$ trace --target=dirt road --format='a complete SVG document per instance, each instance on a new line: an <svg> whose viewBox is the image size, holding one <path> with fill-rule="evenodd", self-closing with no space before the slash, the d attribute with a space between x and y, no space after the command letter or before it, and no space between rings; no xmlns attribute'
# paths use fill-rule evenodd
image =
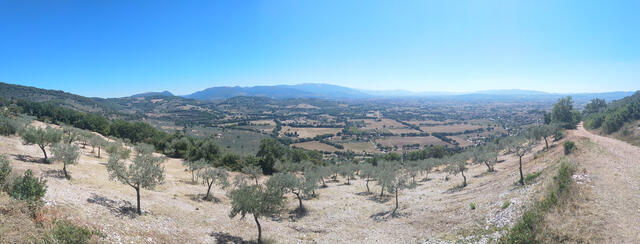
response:
<svg viewBox="0 0 640 244"><path fill-rule="evenodd" d="M612 243L640 243L640 148L619 140L594 134L586 130L580 124L579 129L571 132L572 136L588 138L592 143L583 145L590 148L576 157L579 169L574 178L578 183L582 185L581 192L587 195L588 204L581 204L580 208L588 208L579 210L582 214L578 217L584 226L597 226L599 232L603 242ZM582 230L583 234L588 236L593 233L586 233L590 227ZM580 229L575 231L579 233Z"/></svg>

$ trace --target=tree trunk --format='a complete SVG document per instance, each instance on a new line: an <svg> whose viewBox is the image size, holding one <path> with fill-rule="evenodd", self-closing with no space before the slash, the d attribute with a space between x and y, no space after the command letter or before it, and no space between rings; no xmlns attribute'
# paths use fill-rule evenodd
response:
<svg viewBox="0 0 640 244"><path fill-rule="evenodd" d="M101 156L101 147L98 147L98 158L102 157Z"/></svg>
<svg viewBox="0 0 640 244"><path fill-rule="evenodd" d="M524 185L524 179L522 169L522 156L520 156L519 159L519 166L520 180L520 184L523 185Z"/></svg>
<svg viewBox="0 0 640 244"><path fill-rule="evenodd" d="M64 162L63 165L63 172L65 176L66 179L69 180L70 180L70 177L68 173L66 168L66 164Z"/></svg>
<svg viewBox="0 0 640 244"><path fill-rule="evenodd" d="M134 189L136 190L137 198L137 211L138 215L141 215L140 198L140 189L141 188L137 187Z"/></svg>
<svg viewBox="0 0 640 244"><path fill-rule="evenodd" d="M395 206L394 210L393 210L391 215L394 216L395 216L396 211L398 208L398 187L396 187L395 190Z"/></svg>
<svg viewBox="0 0 640 244"><path fill-rule="evenodd" d="M382 198L383 197L384 187L383 185L381 189L380 198Z"/></svg>
<svg viewBox="0 0 640 244"><path fill-rule="evenodd" d="M45 161L48 161L48 157L45 149L45 145L39 145L39 146L42 151L43 152Z"/></svg>
<svg viewBox="0 0 640 244"><path fill-rule="evenodd" d="M195 180L195 170L192 170L192 183L193 183L197 182Z"/></svg>
<svg viewBox="0 0 640 244"><path fill-rule="evenodd" d="M369 181L369 178L366 179L366 184L367 192L370 192L370 189L368 185Z"/></svg>
<svg viewBox="0 0 640 244"><path fill-rule="evenodd" d="M301 210L303 209L302 198L300 193L294 193L299 201L299 209Z"/></svg>
<svg viewBox="0 0 640 244"><path fill-rule="evenodd" d="M347 176L347 183L345 184L350 185L350 178L351 177Z"/></svg>
<svg viewBox="0 0 640 244"><path fill-rule="evenodd" d="M205 200L208 200L210 195L210 190L213 184L213 181L211 181L211 183L206 182L208 183L208 188L206 193Z"/></svg>
<svg viewBox="0 0 640 244"><path fill-rule="evenodd" d="M485 162L485 164L488 168L488 172L493 172L493 168L491 166L488 162Z"/></svg>
<svg viewBox="0 0 640 244"><path fill-rule="evenodd" d="M322 182L322 186L325 187L327 187L325 183L325 182L324 178L321 178Z"/></svg>
<svg viewBox="0 0 640 244"><path fill-rule="evenodd" d="M548 152L549 148L548 141L547 137L544 137L546 149Z"/></svg>
<svg viewBox="0 0 640 244"><path fill-rule="evenodd" d="M259 185L258 181L258 177L254 177L256 185Z"/></svg>
<svg viewBox="0 0 640 244"><path fill-rule="evenodd" d="M466 177L464 174L464 171L461 171L461 173L463 177L463 187L466 187L467 186Z"/></svg>
<svg viewBox="0 0 640 244"><path fill-rule="evenodd" d="M254 219L257 225L258 229L258 244L261 244L262 243L261 236L262 231L261 230L261 226L258 220L258 218L254 213Z"/></svg>

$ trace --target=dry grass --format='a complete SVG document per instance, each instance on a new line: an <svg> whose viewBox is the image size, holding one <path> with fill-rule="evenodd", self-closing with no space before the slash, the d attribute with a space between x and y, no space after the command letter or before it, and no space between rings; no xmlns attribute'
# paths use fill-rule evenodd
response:
<svg viewBox="0 0 640 244"><path fill-rule="evenodd" d="M449 189L461 183L462 179L458 174L445 180L446 174L440 171L431 173L427 182L419 182L416 188L401 191L400 196L400 217L391 218L383 214L379 217L371 217L393 209L393 201L379 202L371 195L358 194L366 191L363 180L352 180L350 185L342 184L343 179L317 191L319 197L303 202L309 211L306 217L292 220L288 211L273 219L262 219L264 237L284 243L310 242L331 243L358 242L365 243L373 241L395 243L409 243L437 239L452 240L460 238L460 233L495 225L496 215L502 221L511 222L517 215L502 215L504 211L518 212L517 204L513 204L506 210L501 208L504 201L526 201L537 186L514 187L512 183L517 180L517 160L511 156L503 156L505 162L497 165L495 174L483 174L486 169L480 165L470 165L467 173L469 185L460 191L445 193ZM205 186L189 184L191 175L184 170L180 160L171 159L164 164L166 171L166 183L152 191L142 190L142 200L143 216L134 217L121 213L121 207L135 203L135 191L128 186L109 180L104 164L105 158L97 159L86 149L79 164L68 167L74 179L70 181L58 178L47 177L49 187L45 200L49 206L55 206L65 214L96 228L106 235L106 242L119 242L212 243L217 242L215 233L225 233L234 238L253 240L258 235L252 218L229 219L230 203L223 190L216 187L212 189L213 195L221 201L216 203L197 200L196 196L205 192ZM0 151L14 155L25 155L35 158L41 157L39 150L36 146L22 146L16 137L0 137ZM16 171L31 169L37 174L60 169L62 164L39 164L17 160L16 156L9 156ZM531 155L525 158L525 172L539 171L548 165L562 147L555 147L554 151L533 161ZM293 196L289 195L287 208L293 210L297 204ZM469 210L469 202L475 202L476 210ZM379 193L380 188L371 182L371 188Z"/></svg>
<svg viewBox="0 0 640 244"><path fill-rule="evenodd" d="M474 130L479 128L483 128L482 126L470 124L457 124L455 125L449 125L427 126L421 126L420 128L425 132L433 133L434 132L446 132L450 133L463 132L466 130Z"/></svg>

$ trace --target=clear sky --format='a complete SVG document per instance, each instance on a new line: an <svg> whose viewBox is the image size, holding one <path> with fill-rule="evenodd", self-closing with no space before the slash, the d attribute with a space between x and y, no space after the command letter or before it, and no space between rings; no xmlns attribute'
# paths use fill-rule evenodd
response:
<svg viewBox="0 0 640 244"><path fill-rule="evenodd" d="M214 86L325 83L372 90L403 89L414 91L467 91L491 89L530 89L554 92L584 92L640 89L640 1L514 1L426 1L325 0L257 1L240 0L218 1L48 1L0 0L0 81L61 90L88 96L113 97L148 91L168 90L177 94L184 94Z"/></svg>

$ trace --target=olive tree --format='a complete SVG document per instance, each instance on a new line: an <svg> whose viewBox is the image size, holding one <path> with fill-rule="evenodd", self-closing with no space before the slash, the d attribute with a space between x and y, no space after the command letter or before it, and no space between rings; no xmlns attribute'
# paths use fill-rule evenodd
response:
<svg viewBox="0 0 640 244"><path fill-rule="evenodd" d="M521 185L524 185L524 179L522 167L522 158L528 153L532 151L533 147L533 141L528 138L524 138L520 137L521 138L517 138L512 141L514 150L514 152L519 158L519 167L520 181L519 181Z"/></svg>
<svg viewBox="0 0 640 244"><path fill-rule="evenodd" d="M398 194L400 190L408 188L410 185L405 174L402 174L396 170L392 174L393 176L388 184L388 189L389 189L394 192L395 198L395 206L391 214L391 216L395 216L397 210L399 206L398 195Z"/></svg>
<svg viewBox="0 0 640 244"><path fill-rule="evenodd" d="M244 166L241 171L245 174L254 179L256 185L260 184L258 182L259 179L262 175L262 169L259 167L255 165L247 165L249 166Z"/></svg>
<svg viewBox="0 0 640 244"><path fill-rule="evenodd" d="M108 142L100 136L96 135L91 135L90 139L89 137L89 142L92 146L93 149L98 148L98 156L96 157L100 158L101 156L101 149L105 147L106 147Z"/></svg>
<svg viewBox="0 0 640 244"><path fill-rule="evenodd" d="M238 215L239 215L243 218L248 214L252 214L258 229L258 243L262 243L262 230L259 220L261 217L265 217L277 214L282 210L284 203L283 193L280 187L257 185L248 185L244 182L236 185L235 189L228 192L228 196L231 200L231 210L229 215L231 219Z"/></svg>
<svg viewBox="0 0 640 244"><path fill-rule="evenodd" d="M467 170L466 163L467 159L468 159L466 151L462 153L455 154L451 156L450 156L445 159L447 161L447 165L444 171L454 175L455 175L459 173L462 175L463 179L463 183L462 187L466 187L467 185L466 177L463 172Z"/></svg>
<svg viewBox="0 0 640 244"><path fill-rule="evenodd" d="M288 173L278 173L274 174L269 178L265 184L269 187L274 188L279 188L284 194L289 192L295 195L299 202L299 206L295 211L299 213L304 213L305 209L302 202L303 194L307 192L305 188L306 186L304 178L296 176L295 174L287 172Z"/></svg>
<svg viewBox="0 0 640 244"><path fill-rule="evenodd" d="M192 183L196 183L198 179L200 170L208 166L210 164L205 161L205 159L199 159L194 161L188 160L183 161L183 165L185 165L192 175L192 180L191 178Z"/></svg>
<svg viewBox="0 0 640 244"><path fill-rule="evenodd" d="M80 151L79 147L73 144L68 143L64 142L56 143L52 149L53 155L53 161L59 161L63 163L63 172L67 180L71 180L71 177L67 170L67 165L72 165L77 164L80 157Z"/></svg>
<svg viewBox="0 0 640 244"><path fill-rule="evenodd" d="M496 157L496 152L490 148L483 146L478 146L478 147L471 149L471 158L473 163L478 164L483 164L487 167L487 171L489 172L493 172L495 171L494 166L497 162L496 160L497 156Z"/></svg>
<svg viewBox="0 0 640 244"><path fill-rule="evenodd" d="M427 181L428 180L428 176L432 169L437 166L440 165L442 160L439 158L427 158L427 159L420 161L420 169L423 173L425 177L424 177L423 181Z"/></svg>
<svg viewBox="0 0 640 244"><path fill-rule="evenodd" d="M350 185L350 179L354 176L356 169L356 165L351 162L347 161L348 162L344 162L338 166L338 172L342 177L347 179L346 185Z"/></svg>
<svg viewBox="0 0 640 244"><path fill-rule="evenodd" d="M531 131L531 137L536 140L543 138L545 142L545 150L549 151L549 147L548 138L550 137L556 133L556 130L559 130L559 126L558 126L554 124L543 124L545 125L540 125L532 128Z"/></svg>
<svg viewBox="0 0 640 244"><path fill-rule="evenodd" d="M377 184L381 186L380 198L384 197L384 189L386 188L390 189L390 188L394 181L396 176L396 171L399 167L398 163L390 161L383 161L378 163L378 166L376 166L376 174Z"/></svg>
<svg viewBox="0 0 640 244"><path fill-rule="evenodd" d="M228 177L229 175L227 171L221 168L206 167L199 174L202 179L203 184L207 187L207 191L204 200L211 200L212 196L210 195L210 191L214 183L220 186L224 189L229 186Z"/></svg>
<svg viewBox="0 0 640 244"><path fill-rule="evenodd" d="M140 199L140 191L142 188L152 190L159 184L164 183L165 175L165 170L161 164L167 159L164 157L158 157L149 152L147 147L142 146L140 147L136 147L136 154L131 162L127 162L129 154L126 149L111 149L113 153L110 153L107 165L107 170L111 180L116 180L135 189L137 198L137 213L141 216Z"/></svg>
<svg viewBox="0 0 640 244"><path fill-rule="evenodd" d="M377 172L375 166L372 165L368 163L362 163L359 165L360 171L359 177L365 180L365 184L367 189L367 193L369 193L370 192L369 183L371 180L375 178Z"/></svg>
<svg viewBox="0 0 640 244"><path fill-rule="evenodd" d="M41 128L32 126L27 126L20 131L20 137L22 138L23 144L28 145L36 145L43 151L45 161L48 161L48 156L46 150L46 146L51 146L61 141L63 134L61 130L50 127L46 127L46 129Z"/></svg>

